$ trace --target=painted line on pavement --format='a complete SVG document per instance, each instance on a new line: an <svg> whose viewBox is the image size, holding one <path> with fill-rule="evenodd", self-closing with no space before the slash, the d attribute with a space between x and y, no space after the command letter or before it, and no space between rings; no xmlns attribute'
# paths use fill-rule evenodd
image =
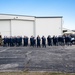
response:
<svg viewBox="0 0 75 75"><path fill-rule="evenodd" d="M1 52L3 52L9 49L11 47L4 49L0 51Z"/></svg>

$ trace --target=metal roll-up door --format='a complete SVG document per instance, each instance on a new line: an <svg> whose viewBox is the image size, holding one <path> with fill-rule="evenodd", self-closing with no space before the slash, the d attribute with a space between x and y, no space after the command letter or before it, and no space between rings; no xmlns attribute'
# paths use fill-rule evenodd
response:
<svg viewBox="0 0 75 75"><path fill-rule="evenodd" d="M34 32L33 31L34 26L33 28L34 24L34 21L30 21L20 20L11 20L11 30L12 34L11 32L12 36L25 36L23 35L30 37L32 35L33 35Z"/></svg>
<svg viewBox="0 0 75 75"><path fill-rule="evenodd" d="M0 33L2 36L2 37L6 36L10 36L10 20L0 20Z"/></svg>

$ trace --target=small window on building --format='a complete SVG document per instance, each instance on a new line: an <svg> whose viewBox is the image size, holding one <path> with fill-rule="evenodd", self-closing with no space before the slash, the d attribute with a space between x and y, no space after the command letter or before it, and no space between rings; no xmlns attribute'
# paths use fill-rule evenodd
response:
<svg viewBox="0 0 75 75"><path fill-rule="evenodd" d="M63 30L63 34L65 32L67 32L67 30Z"/></svg>

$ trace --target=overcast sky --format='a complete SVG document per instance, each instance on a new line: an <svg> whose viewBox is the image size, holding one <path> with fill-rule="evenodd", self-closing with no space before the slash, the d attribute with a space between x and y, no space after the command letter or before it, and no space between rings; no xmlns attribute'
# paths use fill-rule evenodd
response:
<svg viewBox="0 0 75 75"><path fill-rule="evenodd" d="M63 27L70 29L75 29L75 0L0 0L0 13L7 14L14 14L23 15L38 16L63 16Z"/></svg>

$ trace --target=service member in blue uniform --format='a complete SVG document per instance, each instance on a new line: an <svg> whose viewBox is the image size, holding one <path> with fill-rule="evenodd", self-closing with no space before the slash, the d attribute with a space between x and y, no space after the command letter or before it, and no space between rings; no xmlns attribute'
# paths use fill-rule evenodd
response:
<svg viewBox="0 0 75 75"><path fill-rule="evenodd" d="M36 39L37 38L33 37L33 46L36 47Z"/></svg>
<svg viewBox="0 0 75 75"><path fill-rule="evenodd" d="M13 45L13 39L11 35L10 37L10 47L14 46Z"/></svg>
<svg viewBox="0 0 75 75"><path fill-rule="evenodd" d="M24 46L28 46L28 37L26 36L25 35L23 39L24 45Z"/></svg>
<svg viewBox="0 0 75 75"><path fill-rule="evenodd" d="M40 42L41 40L39 34L37 37L37 47L41 47Z"/></svg>
<svg viewBox="0 0 75 75"><path fill-rule="evenodd" d="M61 45L61 36L58 36L58 45Z"/></svg>
<svg viewBox="0 0 75 75"><path fill-rule="evenodd" d="M32 35L30 38L30 46L34 46L34 37Z"/></svg>
<svg viewBox="0 0 75 75"><path fill-rule="evenodd" d="M51 39L51 37L50 34L47 38L47 42L48 46L52 46Z"/></svg>
<svg viewBox="0 0 75 75"><path fill-rule="evenodd" d="M7 38L8 37L4 36L3 41L3 46L6 46L7 42Z"/></svg>
<svg viewBox="0 0 75 75"><path fill-rule="evenodd" d="M7 40L8 46L10 46L10 37L8 37Z"/></svg>
<svg viewBox="0 0 75 75"><path fill-rule="evenodd" d="M19 41L20 39L20 46L22 46L22 37L21 35Z"/></svg>
<svg viewBox="0 0 75 75"><path fill-rule="evenodd" d="M28 39L29 39L26 35L26 46L28 46Z"/></svg>
<svg viewBox="0 0 75 75"><path fill-rule="evenodd" d="M46 47L46 39L43 35L42 38L42 47Z"/></svg>
<svg viewBox="0 0 75 75"><path fill-rule="evenodd" d="M16 47L17 45L17 38L18 37L14 36L14 43Z"/></svg>
<svg viewBox="0 0 75 75"><path fill-rule="evenodd" d="M69 38L68 35L65 35L65 45L68 45Z"/></svg>
<svg viewBox="0 0 75 75"><path fill-rule="evenodd" d="M52 40L53 38L53 45L57 46L58 44L58 40L57 36L53 36Z"/></svg>
<svg viewBox="0 0 75 75"><path fill-rule="evenodd" d="M17 46L20 46L20 36L17 36Z"/></svg>
<svg viewBox="0 0 75 75"><path fill-rule="evenodd" d="M62 34L61 41L61 45L64 46L65 44L64 45L65 39L65 38Z"/></svg>
<svg viewBox="0 0 75 75"><path fill-rule="evenodd" d="M68 45L71 45L71 36L69 34L67 38L68 38Z"/></svg>
<svg viewBox="0 0 75 75"><path fill-rule="evenodd" d="M26 37L25 35L23 39L24 45L25 47L26 45Z"/></svg>

